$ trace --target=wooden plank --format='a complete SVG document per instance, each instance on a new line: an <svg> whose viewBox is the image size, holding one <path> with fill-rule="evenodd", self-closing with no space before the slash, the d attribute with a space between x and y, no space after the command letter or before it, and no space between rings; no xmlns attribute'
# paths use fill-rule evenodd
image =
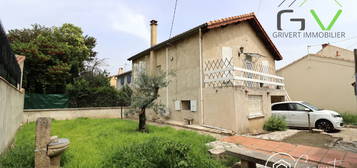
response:
<svg viewBox="0 0 357 168"><path fill-rule="evenodd" d="M305 167L313 168L317 167L317 164L311 163L307 163L303 161L298 161L298 162L295 167L295 162L293 159L283 158L278 156L272 157L272 155L267 154L259 152L243 147L239 146L239 147L227 149L226 150L225 154L233 156L241 159L242 160L249 162L253 162L258 164L265 165L272 167L275 165L280 163L286 165L290 165L290 167L299 168L307 168Z"/></svg>

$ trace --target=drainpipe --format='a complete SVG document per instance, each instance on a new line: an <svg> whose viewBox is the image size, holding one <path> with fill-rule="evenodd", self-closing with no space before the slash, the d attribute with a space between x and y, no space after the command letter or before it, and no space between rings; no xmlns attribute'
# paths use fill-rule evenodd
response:
<svg viewBox="0 0 357 168"><path fill-rule="evenodd" d="M169 68L168 69L169 65L168 67L169 60L168 62L169 56L169 49L167 45L166 50L166 60L165 58L166 62L166 73L165 71L166 75L166 79L168 80L168 70ZM170 109L169 108L169 96L168 98L169 94L169 86L170 85L166 86L166 110Z"/></svg>
<svg viewBox="0 0 357 168"><path fill-rule="evenodd" d="M203 62L202 55L202 30L203 29L199 28L199 62L200 66L199 64L200 81L200 105L201 121L201 125L204 125L204 113L203 96L203 69L202 64L203 66L202 60Z"/></svg>

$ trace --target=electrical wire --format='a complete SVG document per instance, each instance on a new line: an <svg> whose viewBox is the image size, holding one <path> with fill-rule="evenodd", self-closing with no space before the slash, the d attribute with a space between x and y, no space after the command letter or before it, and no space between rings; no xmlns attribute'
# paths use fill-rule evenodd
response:
<svg viewBox="0 0 357 168"><path fill-rule="evenodd" d="M170 39L172 35L172 32L174 24L176 12L177 4L178 0L175 0L175 4L173 14L171 25L169 37Z"/></svg>

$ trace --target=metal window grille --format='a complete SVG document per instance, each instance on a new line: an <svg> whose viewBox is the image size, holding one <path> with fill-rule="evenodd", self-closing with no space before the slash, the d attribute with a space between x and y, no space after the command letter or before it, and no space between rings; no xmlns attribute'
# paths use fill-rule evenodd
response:
<svg viewBox="0 0 357 168"><path fill-rule="evenodd" d="M9 42L6 36L6 35L5 31L3 27L0 22L0 76L7 80L7 81L17 87L20 82L21 78L21 71L16 59L16 57L12 50L11 50Z"/></svg>

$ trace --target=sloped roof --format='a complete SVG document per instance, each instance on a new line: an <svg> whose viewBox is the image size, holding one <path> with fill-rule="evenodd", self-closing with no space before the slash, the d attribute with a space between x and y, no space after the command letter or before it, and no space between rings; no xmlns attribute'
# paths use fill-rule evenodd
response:
<svg viewBox="0 0 357 168"><path fill-rule="evenodd" d="M212 29L221 27L245 21L248 21L253 28L255 29L258 36L263 42L263 43L268 49L271 53L274 56L275 60L282 60L283 58L278 50L269 37L256 17L254 13L250 13L248 14L247 14L236 16L225 18L215 20L204 23L187 31L173 37L169 39L151 47L133 56L128 59L129 61L137 59L141 57L149 54L151 50L156 50L165 46L168 44L172 43L190 36L196 33L201 29Z"/></svg>
<svg viewBox="0 0 357 168"><path fill-rule="evenodd" d="M132 71L127 71L120 74L114 75L112 76L117 77L125 76L132 73Z"/></svg>
<svg viewBox="0 0 357 168"><path fill-rule="evenodd" d="M306 55L298 59L293 61L287 65L286 65L283 67L275 71L278 72L279 72L291 66L304 59L310 56L312 56L322 58L334 60L338 61L351 62L355 62L350 60L338 58L326 56L318 54L309 54L307 55Z"/></svg>

